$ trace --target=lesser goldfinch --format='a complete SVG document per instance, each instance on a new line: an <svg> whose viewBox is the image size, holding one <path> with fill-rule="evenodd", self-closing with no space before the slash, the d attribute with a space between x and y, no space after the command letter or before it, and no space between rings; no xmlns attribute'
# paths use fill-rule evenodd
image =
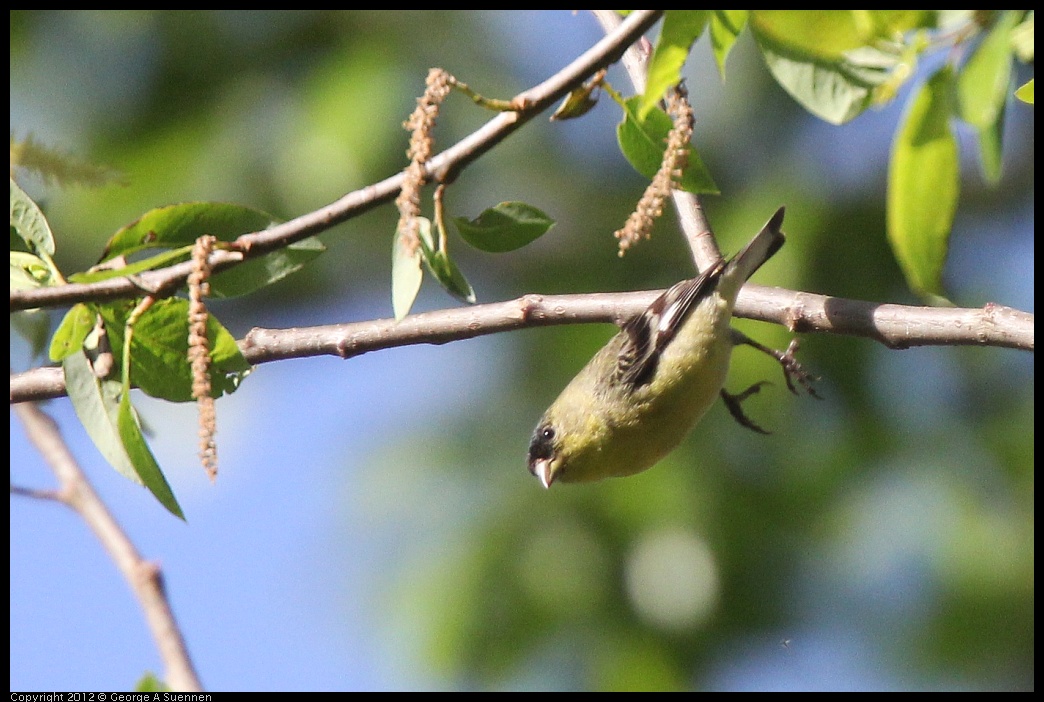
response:
<svg viewBox="0 0 1044 702"><path fill-rule="evenodd" d="M585 482L632 475L648 469L676 447L721 394L734 417L749 428L766 433L744 417L737 402L761 384L736 397L723 391L733 345L746 342L773 355L783 364L788 386L794 391L791 373L813 394L808 376L792 358L794 343L784 355L774 352L731 329L730 320L739 291L748 278L784 244L784 235L780 229L784 215L782 206L745 248L728 261L720 260L696 277L679 282L659 296L642 314L629 322L581 370L546 411L535 430L529 447L528 468L546 488L556 482Z"/></svg>

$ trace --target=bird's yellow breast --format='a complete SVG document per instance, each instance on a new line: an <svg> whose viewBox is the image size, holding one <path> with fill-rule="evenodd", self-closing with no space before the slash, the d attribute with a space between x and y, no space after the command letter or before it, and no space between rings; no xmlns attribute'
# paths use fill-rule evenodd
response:
<svg viewBox="0 0 1044 702"><path fill-rule="evenodd" d="M726 378L732 346L729 328L732 304L714 293L694 309L665 349L649 383L632 389L621 386L601 387L597 385L598 369L607 359L594 358L565 391L601 398L569 421L573 426L567 435L570 442L563 453L567 460L559 479L563 482L579 482L632 475L650 468L680 443L717 398ZM620 344L609 343L601 352L608 355L618 351ZM608 396L619 393L630 393L630 397Z"/></svg>

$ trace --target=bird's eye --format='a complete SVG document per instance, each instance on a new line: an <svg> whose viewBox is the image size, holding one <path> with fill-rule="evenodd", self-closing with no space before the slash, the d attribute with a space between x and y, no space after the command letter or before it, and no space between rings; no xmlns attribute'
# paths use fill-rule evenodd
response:
<svg viewBox="0 0 1044 702"><path fill-rule="evenodd" d="M539 459L548 459L554 456L556 452L555 442L556 432L554 428L549 424L539 425L535 430L533 437L529 447L529 458L530 462Z"/></svg>

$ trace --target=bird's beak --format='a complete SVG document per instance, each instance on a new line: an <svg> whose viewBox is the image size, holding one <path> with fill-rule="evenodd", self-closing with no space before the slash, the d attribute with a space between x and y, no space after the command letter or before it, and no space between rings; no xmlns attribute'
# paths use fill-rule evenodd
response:
<svg viewBox="0 0 1044 702"><path fill-rule="evenodd" d="M533 462L531 468L531 472L537 477L544 488L546 489L550 487L554 479L551 469L551 460L546 458L542 458Z"/></svg>

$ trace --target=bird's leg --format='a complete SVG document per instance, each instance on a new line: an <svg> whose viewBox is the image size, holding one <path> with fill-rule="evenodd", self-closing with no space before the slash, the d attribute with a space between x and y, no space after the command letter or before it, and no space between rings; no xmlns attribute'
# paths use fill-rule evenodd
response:
<svg viewBox="0 0 1044 702"><path fill-rule="evenodd" d="M810 395L818 399L822 399L811 385L818 378L807 372L795 358L799 343L797 339L792 340L784 353L765 346L733 328L731 332L734 345L748 345L767 354L781 364L788 389L795 394L799 394L794 380ZM730 414L740 425L762 434L771 434L754 422L743 412L741 402L761 390L761 385L770 384L766 381L759 381L739 394L732 394L722 389L720 394Z"/></svg>
<svg viewBox="0 0 1044 702"><path fill-rule="evenodd" d="M762 385L770 384L766 381L759 381L740 393L736 394L732 394L723 389L719 392L729 412L732 416L740 425L750 429L758 433L766 435L771 433L750 420L743 411L741 405L742 401L750 396L759 392Z"/></svg>
<svg viewBox="0 0 1044 702"><path fill-rule="evenodd" d="M763 352L775 359L781 364L788 389L795 395L799 394L794 382L795 381L811 396L817 399L822 399L816 392L812 385L818 378L805 370L795 357L799 344L798 339L793 339L784 353L765 346L736 330L731 329L734 345L745 344Z"/></svg>

